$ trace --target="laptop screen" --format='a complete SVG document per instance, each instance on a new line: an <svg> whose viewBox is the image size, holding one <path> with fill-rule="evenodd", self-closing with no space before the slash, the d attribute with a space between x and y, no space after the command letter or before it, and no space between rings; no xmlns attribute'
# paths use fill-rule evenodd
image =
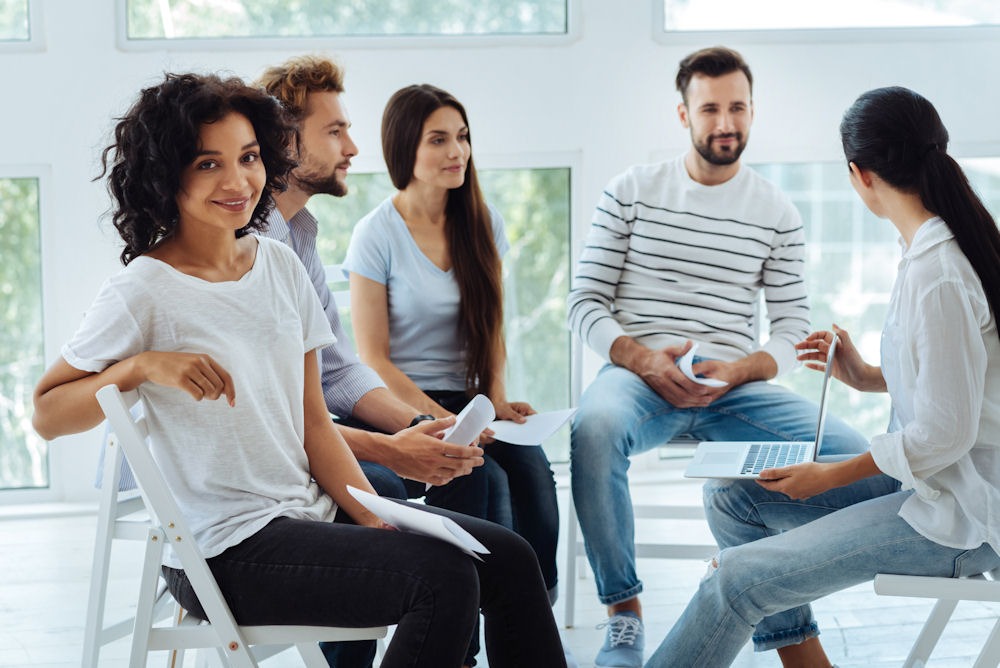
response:
<svg viewBox="0 0 1000 668"><path fill-rule="evenodd" d="M815 440L816 444L816 453L820 451L824 429L827 410L827 398L836 348L839 340L835 334L828 352L826 360L826 366L823 379L819 407L819 416Z"/></svg>

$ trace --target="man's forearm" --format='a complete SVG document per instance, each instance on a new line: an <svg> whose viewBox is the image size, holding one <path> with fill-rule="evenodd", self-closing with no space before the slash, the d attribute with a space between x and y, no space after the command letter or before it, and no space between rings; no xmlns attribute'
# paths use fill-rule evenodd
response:
<svg viewBox="0 0 1000 668"><path fill-rule="evenodd" d="M335 426L344 438L352 452L359 461L368 461L388 466L389 464L387 455L391 453L385 446L388 437L384 434L339 424Z"/></svg>
<svg viewBox="0 0 1000 668"><path fill-rule="evenodd" d="M740 375L735 384L742 384L753 381L762 380L769 380L773 378L777 375L778 369L777 363L771 355L765 352L759 351L749 355L741 360L733 363L734 367L739 370Z"/></svg>
<svg viewBox="0 0 1000 668"><path fill-rule="evenodd" d="M411 420L421 412L400 400L386 388L376 388L367 393L356 403L352 412L352 417L380 430L386 433L395 433L410 426Z"/></svg>
<svg viewBox="0 0 1000 668"><path fill-rule="evenodd" d="M610 349L609 354L612 363L625 368L635 373L640 368L642 359L651 352L650 349L639 343L630 337L622 335L615 339Z"/></svg>

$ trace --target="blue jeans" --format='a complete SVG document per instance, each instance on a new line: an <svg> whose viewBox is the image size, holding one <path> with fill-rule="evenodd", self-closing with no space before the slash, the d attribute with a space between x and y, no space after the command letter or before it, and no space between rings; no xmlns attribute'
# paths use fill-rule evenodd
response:
<svg viewBox="0 0 1000 668"><path fill-rule="evenodd" d="M721 549L717 566L707 574L687 608L646 665L650 668L675 668L730 665L751 636L757 652L798 643L820 634L809 604L813 600L874 578L877 573L947 577L959 577L981 573L1000 566L1000 558L987 543L973 549L959 549L942 546L918 534L897 512L912 491L899 491L899 482L882 474L797 502L782 494L768 491L751 480L711 480L703 486L707 519Z"/></svg>
<svg viewBox="0 0 1000 668"><path fill-rule="evenodd" d="M581 396L579 408L571 428L571 486L588 558L594 572L600 602L608 605L636 597L643 589L635 569L634 520L628 482L629 458L686 433L703 440L814 440L819 406L782 387L764 382L752 382L734 388L707 407L678 409L669 404L636 375L622 367L608 363ZM840 420L828 414L822 448L824 454L857 454L867 449L868 440Z"/></svg>
<svg viewBox="0 0 1000 668"><path fill-rule="evenodd" d="M349 524L278 518L246 540L207 561L237 621L242 624L296 624L358 627L398 624L382 663L383 668L459 666L463 661L481 609L485 619L485 633L490 666L517 668L530 665L565 666L562 646L533 551L524 539L496 524L425 506L426 510L452 518L492 551L483 561L474 560L445 542L411 533L370 529ZM200 617L204 613L183 571L163 569L172 594L188 610Z"/></svg>

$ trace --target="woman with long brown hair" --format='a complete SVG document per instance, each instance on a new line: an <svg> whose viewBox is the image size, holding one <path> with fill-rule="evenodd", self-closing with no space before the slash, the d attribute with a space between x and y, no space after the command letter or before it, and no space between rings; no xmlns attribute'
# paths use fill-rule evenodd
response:
<svg viewBox="0 0 1000 668"><path fill-rule="evenodd" d="M492 401L498 418L518 421L535 412L528 403L507 399L504 379L505 357L501 257L508 247L501 215L484 201L473 163L468 119L464 107L450 94L429 84L408 86L396 92L387 103L382 122L382 147L389 174L398 192L369 213L355 228L344 266L350 274L352 319L360 356L379 373L393 394L430 416L441 417L459 412L475 393L485 394ZM552 600L555 596L558 513L553 476L547 458L540 447L523 447L494 441L483 448L508 474L513 528L534 547Z"/></svg>

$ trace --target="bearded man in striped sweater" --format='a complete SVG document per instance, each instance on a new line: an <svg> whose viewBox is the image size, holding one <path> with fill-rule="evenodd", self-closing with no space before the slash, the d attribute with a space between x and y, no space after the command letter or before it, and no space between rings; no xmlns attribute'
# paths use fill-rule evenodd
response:
<svg viewBox="0 0 1000 668"><path fill-rule="evenodd" d="M594 665L607 668L642 666L644 641L639 596L643 588L635 567L633 514L627 475L630 457L685 433L701 440L813 440L819 406L768 380L797 366L794 345L811 331L804 275L804 236L801 218L788 197L740 161L753 119L752 74L739 53L719 47L697 51L681 61L675 84L683 99L677 108L681 124L690 131L692 146L684 155L663 163L633 167L612 179L600 198L569 297L569 324L575 334L608 362L582 396L571 436L571 471L573 496L601 602L608 607L607 637ZM833 416L826 423L822 454L858 453L867 449L867 439ZM693 369L697 375L726 382L718 387L697 383L682 374L676 361L695 344L699 346ZM755 310L762 290L771 332L765 345L758 342Z"/></svg>

